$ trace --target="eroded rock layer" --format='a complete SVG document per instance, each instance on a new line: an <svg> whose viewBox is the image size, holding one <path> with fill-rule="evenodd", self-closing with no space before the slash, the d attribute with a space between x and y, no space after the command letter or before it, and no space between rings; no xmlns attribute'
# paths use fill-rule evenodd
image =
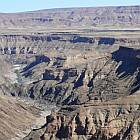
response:
<svg viewBox="0 0 140 140"><path fill-rule="evenodd" d="M82 55L77 55L73 57L71 56L55 57L45 56L37 56L33 62L29 65L23 69L22 73L27 79L29 78L33 80L26 88L26 92L23 87L22 94L24 94L32 98L37 99L43 99L58 103L67 104L82 104L92 99L93 100L106 101L119 98L119 97L134 94L139 89L140 83L139 73L140 61L139 57L140 51L136 49L124 47L120 47L120 48L111 54L101 54L96 53L96 54L89 53Z"/></svg>
<svg viewBox="0 0 140 140"><path fill-rule="evenodd" d="M106 56L96 59L92 58L92 63L88 63L89 60L84 63L83 61L82 65L72 65L76 68L63 69L61 65L67 64L65 59L59 59L61 63L53 63L52 62L50 66L51 59L47 59L47 68L43 74L43 80L40 80L32 85L32 93L36 93L38 95L32 94L35 99L37 97L49 99L56 102L60 103L65 104L58 112L52 112L52 114L46 117L46 124L41 128L33 130L24 140L30 140L28 139L39 140L43 139L48 140L54 139L59 140L59 139L84 140L82 139L89 140L140 140L139 126L140 114L139 109L140 105L139 101L140 97L139 86L140 81L139 74L140 60L139 58L140 54L140 50L131 48L121 47L115 51L110 55ZM66 87L66 85L71 85L72 87L67 89L63 95L62 93L65 88L60 88L60 86ZM55 65L55 71L52 70ZM40 97L40 93L42 93L42 97ZM51 86L49 88L48 82ZM39 92L37 89L40 87Z"/></svg>
<svg viewBox="0 0 140 140"><path fill-rule="evenodd" d="M62 107L60 111L58 113L54 113L54 112L49 116L46 117L46 123L42 128L35 130L34 130L23 140L28 140L32 138L34 140L43 140L41 139L49 140L53 138L54 139L61 139L82 140L82 139L89 140L115 140L113 139L120 140L139 140L140 136L139 129L140 118L139 105L139 99L140 97L138 92L136 95L132 95L128 97L123 98L119 98L119 99L101 103L99 102L95 102L91 101L83 105L77 106L68 106Z"/></svg>
<svg viewBox="0 0 140 140"><path fill-rule="evenodd" d="M126 46L132 46L132 44L135 48L140 45L140 38L138 37L133 38L123 37L100 37L83 34L63 33L57 33L53 34L49 33L51 34L45 34L39 35L41 34L35 35L0 35L0 54L7 54L11 55L18 54L16 55L23 54L38 54L40 53L49 51L53 49L55 52L55 50L59 51L63 50L70 51L74 50L87 51L96 49L100 49L102 50L101 46L104 46L105 49L110 50L119 46L119 45ZM107 48L109 46L112 48Z"/></svg>

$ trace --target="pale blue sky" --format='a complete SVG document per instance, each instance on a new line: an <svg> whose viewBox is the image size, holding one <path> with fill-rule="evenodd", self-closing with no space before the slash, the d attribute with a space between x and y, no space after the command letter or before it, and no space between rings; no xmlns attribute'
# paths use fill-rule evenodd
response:
<svg viewBox="0 0 140 140"><path fill-rule="evenodd" d="M29 11L43 9L57 8L74 7L90 7L103 6L107 6L126 5L140 5L140 0L0 0L0 12L14 12Z"/></svg>

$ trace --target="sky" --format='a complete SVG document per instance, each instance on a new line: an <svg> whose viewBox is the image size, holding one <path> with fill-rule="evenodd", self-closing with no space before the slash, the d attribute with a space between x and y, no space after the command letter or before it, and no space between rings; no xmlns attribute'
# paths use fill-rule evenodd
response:
<svg viewBox="0 0 140 140"><path fill-rule="evenodd" d="M140 5L140 0L0 0L0 12L10 13L12 12L16 12L31 11L43 9L59 8L76 7L89 7L106 6L119 6L136 5Z"/></svg>

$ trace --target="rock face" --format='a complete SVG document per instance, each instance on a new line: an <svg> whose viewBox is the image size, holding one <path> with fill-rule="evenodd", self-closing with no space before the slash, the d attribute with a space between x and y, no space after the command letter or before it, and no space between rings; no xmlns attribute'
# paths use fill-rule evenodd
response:
<svg viewBox="0 0 140 140"><path fill-rule="evenodd" d="M43 139L48 140L55 139L53 140L65 139L80 140L84 139L89 140L140 140L139 125L140 118L139 105L139 101L140 97L139 86L140 81L139 76L140 58L139 60L140 50L129 47L120 47L119 49L111 53L111 55L105 55L97 59L96 57L91 58L85 55L84 57L87 61L82 60L82 66L78 61L78 57L76 57L77 63L75 63L73 58L73 65L68 65L67 63L72 61L67 61L67 57L63 58L47 59L50 60L44 63L46 63L42 79L32 85L32 94L35 93L33 97L45 98L62 104L66 104L57 112L52 112L52 114L46 117L46 124L41 128L34 130L26 137L25 136L24 140L34 139L32 140L41 140ZM72 86L71 88L66 90L61 87L65 87L67 85ZM67 66L67 69L64 69L64 66ZM92 63L90 63L89 58L90 58ZM65 92L63 95L63 89ZM42 93L42 97L40 96Z"/></svg>
<svg viewBox="0 0 140 140"><path fill-rule="evenodd" d="M0 14L0 25L1 27L5 26L14 27L33 26L39 26L41 25L49 27L66 27L89 26L100 26L107 25L111 26L115 24L115 25L124 26L128 26L134 25L139 26L140 22L139 17L140 10L140 6L133 6L127 7L122 6L118 7L108 7L88 8L77 8L63 9L43 10L30 12L13 14Z"/></svg>
<svg viewBox="0 0 140 140"><path fill-rule="evenodd" d="M76 56L70 59L70 58L66 56L62 57L58 57L38 56L31 64L24 68L23 75L28 79L29 77L35 81L27 86L26 91L29 91L24 93L24 89L21 89L23 94L35 99L40 99L52 101L61 104L82 104L92 99L93 100L106 101L119 98L123 96L134 94L139 88L140 81L139 74L140 61L139 56L140 53L138 49L129 48L125 47L121 47L110 55L101 54L97 54L93 56L89 54L82 56L83 55ZM39 63L38 58L40 61Z"/></svg>
<svg viewBox="0 0 140 140"><path fill-rule="evenodd" d="M33 130L28 136L23 139L26 140L30 140L28 139L39 140L43 140L41 139L49 140L53 138L54 139L62 139L83 140L81 139L90 140L115 140L113 139L122 140L139 140L140 136L139 129L140 114L139 109L139 94L136 94L138 95L117 99L118 100L113 100L110 102L99 103L99 102L94 103L92 102L91 101L83 105L79 106L68 106L62 107L60 111L57 113L52 113L52 115L46 117L46 124L41 128L37 130Z"/></svg>
<svg viewBox="0 0 140 140"><path fill-rule="evenodd" d="M82 65L77 65L78 61L73 69L71 64L70 67L72 68L63 69L65 65L68 66L66 59L59 58L59 64L55 62L58 58L54 59L52 64L52 58L49 59L50 61L45 68L42 79L32 85L32 93L34 98L45 98L60 103L64 105L58 112L52 112L52 114L46 117L46 124L41 128L33 130L24 140L41 140L43 139L48 140L55 139L53 140L65 139L80 140L84 139L89 140L140 140L139 125L140 118L139 105L140 107L139 101L140 97L139 86L140 81L139 76L140 58L139 60L140 50L138 49L124 47L120 47L119 49L115 51L110 55L102 57L97 59L89 57L92 63L87 63L90 62L87 56L83 57L88 61L83 62ZM64 90L66 85L72 86L70 89ZM55 66L55 71L53 70L53 66ZM50 88L48 84L51 84ZM65 92L63 95L63 89Z"/></svg>
<svg viewBox="0 0 140 140"><path fill-rule="evenodd" d="M100 48L102 46L107 46L105 47L111 46L113 46L109 48L111 49L119 45L130 46L135 45L133 46L137 46L140 45L140 41L139 37L130 38L126 37L103 37L99 36L99 37L91 35L90 36L86 35L83 33L79 34L67 33L59 33L53 34L49 33L51 34L45 34L39 35L33 34L35 35L0 35L0 54L17 55L27 55L40 54L44 53L48 51L52 51L52 47L54 51L66 50L71 51L73 50L88 51ZM108 50L110 49L108 48L107 48Z"/></svg>
<svg viewBox="0 0 140 140"><path fill-rule="evenodd" d="M140 21L140 6L133 6L125 7L82 8L59 9L35 11L31 12L6 14L0 13L0 93L4 95L20 96L44 102L53 102L62 106L58 112L52 112L52 114L46 117L46 124L40 128L31 131L23 140L64 140L68 139L77 140L140 140L140 90L140 33L139 29ZM31 122L34 116L28 107L23 106L11 100L0 98L0 105L2 111L0 113L0 138L7 139L19 132L19 128L26 126L26 124ZM14 119L11 118L12 114Z"/></svg>

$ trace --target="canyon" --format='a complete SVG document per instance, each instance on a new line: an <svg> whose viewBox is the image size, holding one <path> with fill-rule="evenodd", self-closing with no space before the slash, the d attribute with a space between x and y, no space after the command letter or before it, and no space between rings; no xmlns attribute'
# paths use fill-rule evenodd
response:
<svg viewBox="0 0 140 140"><path fill-rule="evenodd" d="M140 140L140 48L140 32L139 28L140 22L140 6L120 6L118 7L109 7L54 9L34 11L19 13L0 13L0 111L0 139L5 140L13 139L34 140ZM43 111L43 117L40 116ZM20 132L22 136L19 136Z"/></svg>

